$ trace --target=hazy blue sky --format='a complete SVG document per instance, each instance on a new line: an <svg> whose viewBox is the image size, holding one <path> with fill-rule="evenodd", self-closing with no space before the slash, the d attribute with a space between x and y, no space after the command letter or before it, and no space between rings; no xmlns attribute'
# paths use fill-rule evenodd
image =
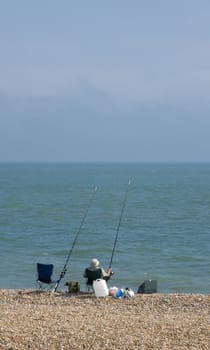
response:
<svg viewBox="0 0 210 350"><path fill-rule="evenodd" d="M24 0L0 0L0 161L187 161L210 161L210 0L129 0L84 1Z"/></svg>

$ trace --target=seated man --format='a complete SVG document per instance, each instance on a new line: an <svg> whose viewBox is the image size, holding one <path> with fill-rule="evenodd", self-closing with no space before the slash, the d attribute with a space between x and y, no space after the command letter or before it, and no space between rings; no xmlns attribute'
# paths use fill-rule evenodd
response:
<svg viewBox="0 0 210 350"><path fill-rule="evenodd" d="M113 269L109 268L106 273L105 270L99 266L99 261L96 259L92 259L90 263L90 266L86 268L84 272L83 277L87 278L87 284L88 286L92 286L93 285L93 281L97 279L103 279L108 280L110 277L112 273L112 270Z"/></svg>

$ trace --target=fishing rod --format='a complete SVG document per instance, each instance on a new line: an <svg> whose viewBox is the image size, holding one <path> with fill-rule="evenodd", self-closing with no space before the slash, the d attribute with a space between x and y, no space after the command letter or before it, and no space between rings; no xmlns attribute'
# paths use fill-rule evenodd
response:
<svg viewBox="0 0 210 350"><path fill-rule="evenodd" d="M60 274L60 276L57 282L53 291L55 292L57 289L61 281L61 280L64 276L67 270L67 266L74 248L75 245L81 230L87 216L88 212L93 200L94 194L96 193L97 189L97 187L95 187L93 191L92 195L89 202L83 217L78 230L76 234L72 245L67 256L65 263L62 270Z"/></svg>
<svg viewBox="0 0 210 350"><path fill-rule="evenodd" d="M115 251L115 249L118 237L120 227L122 219L125 206L127 198L128 190L131 183L131 181L129 180L125 194L123 203L122 207L119 221L116 234L114 243L111 257L109 265L109 269L110 269L112 264L113 258Z"/></svg>

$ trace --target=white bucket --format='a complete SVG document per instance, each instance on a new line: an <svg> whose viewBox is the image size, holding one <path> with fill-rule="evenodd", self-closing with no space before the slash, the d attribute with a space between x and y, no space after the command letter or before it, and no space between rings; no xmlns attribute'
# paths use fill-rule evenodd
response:
<svg viewBox="0 0 210 350"><path fill-rule="evenodd" d="M94 281L93 282L93 288L96 295L96 297L105 297L109 295L109 292L106 281L103 279L98 279Z"/></svg>

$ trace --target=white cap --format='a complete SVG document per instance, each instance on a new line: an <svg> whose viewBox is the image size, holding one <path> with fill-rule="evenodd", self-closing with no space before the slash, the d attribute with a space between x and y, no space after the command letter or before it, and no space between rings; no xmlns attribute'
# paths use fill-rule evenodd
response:
<svg viewBox="0 0 210 350"><path fill-rule="evenodd" d="M99 266L99 261L98 260L94 258L94 259L91 260L90 266L93 268L95 268Z"/></svg>

